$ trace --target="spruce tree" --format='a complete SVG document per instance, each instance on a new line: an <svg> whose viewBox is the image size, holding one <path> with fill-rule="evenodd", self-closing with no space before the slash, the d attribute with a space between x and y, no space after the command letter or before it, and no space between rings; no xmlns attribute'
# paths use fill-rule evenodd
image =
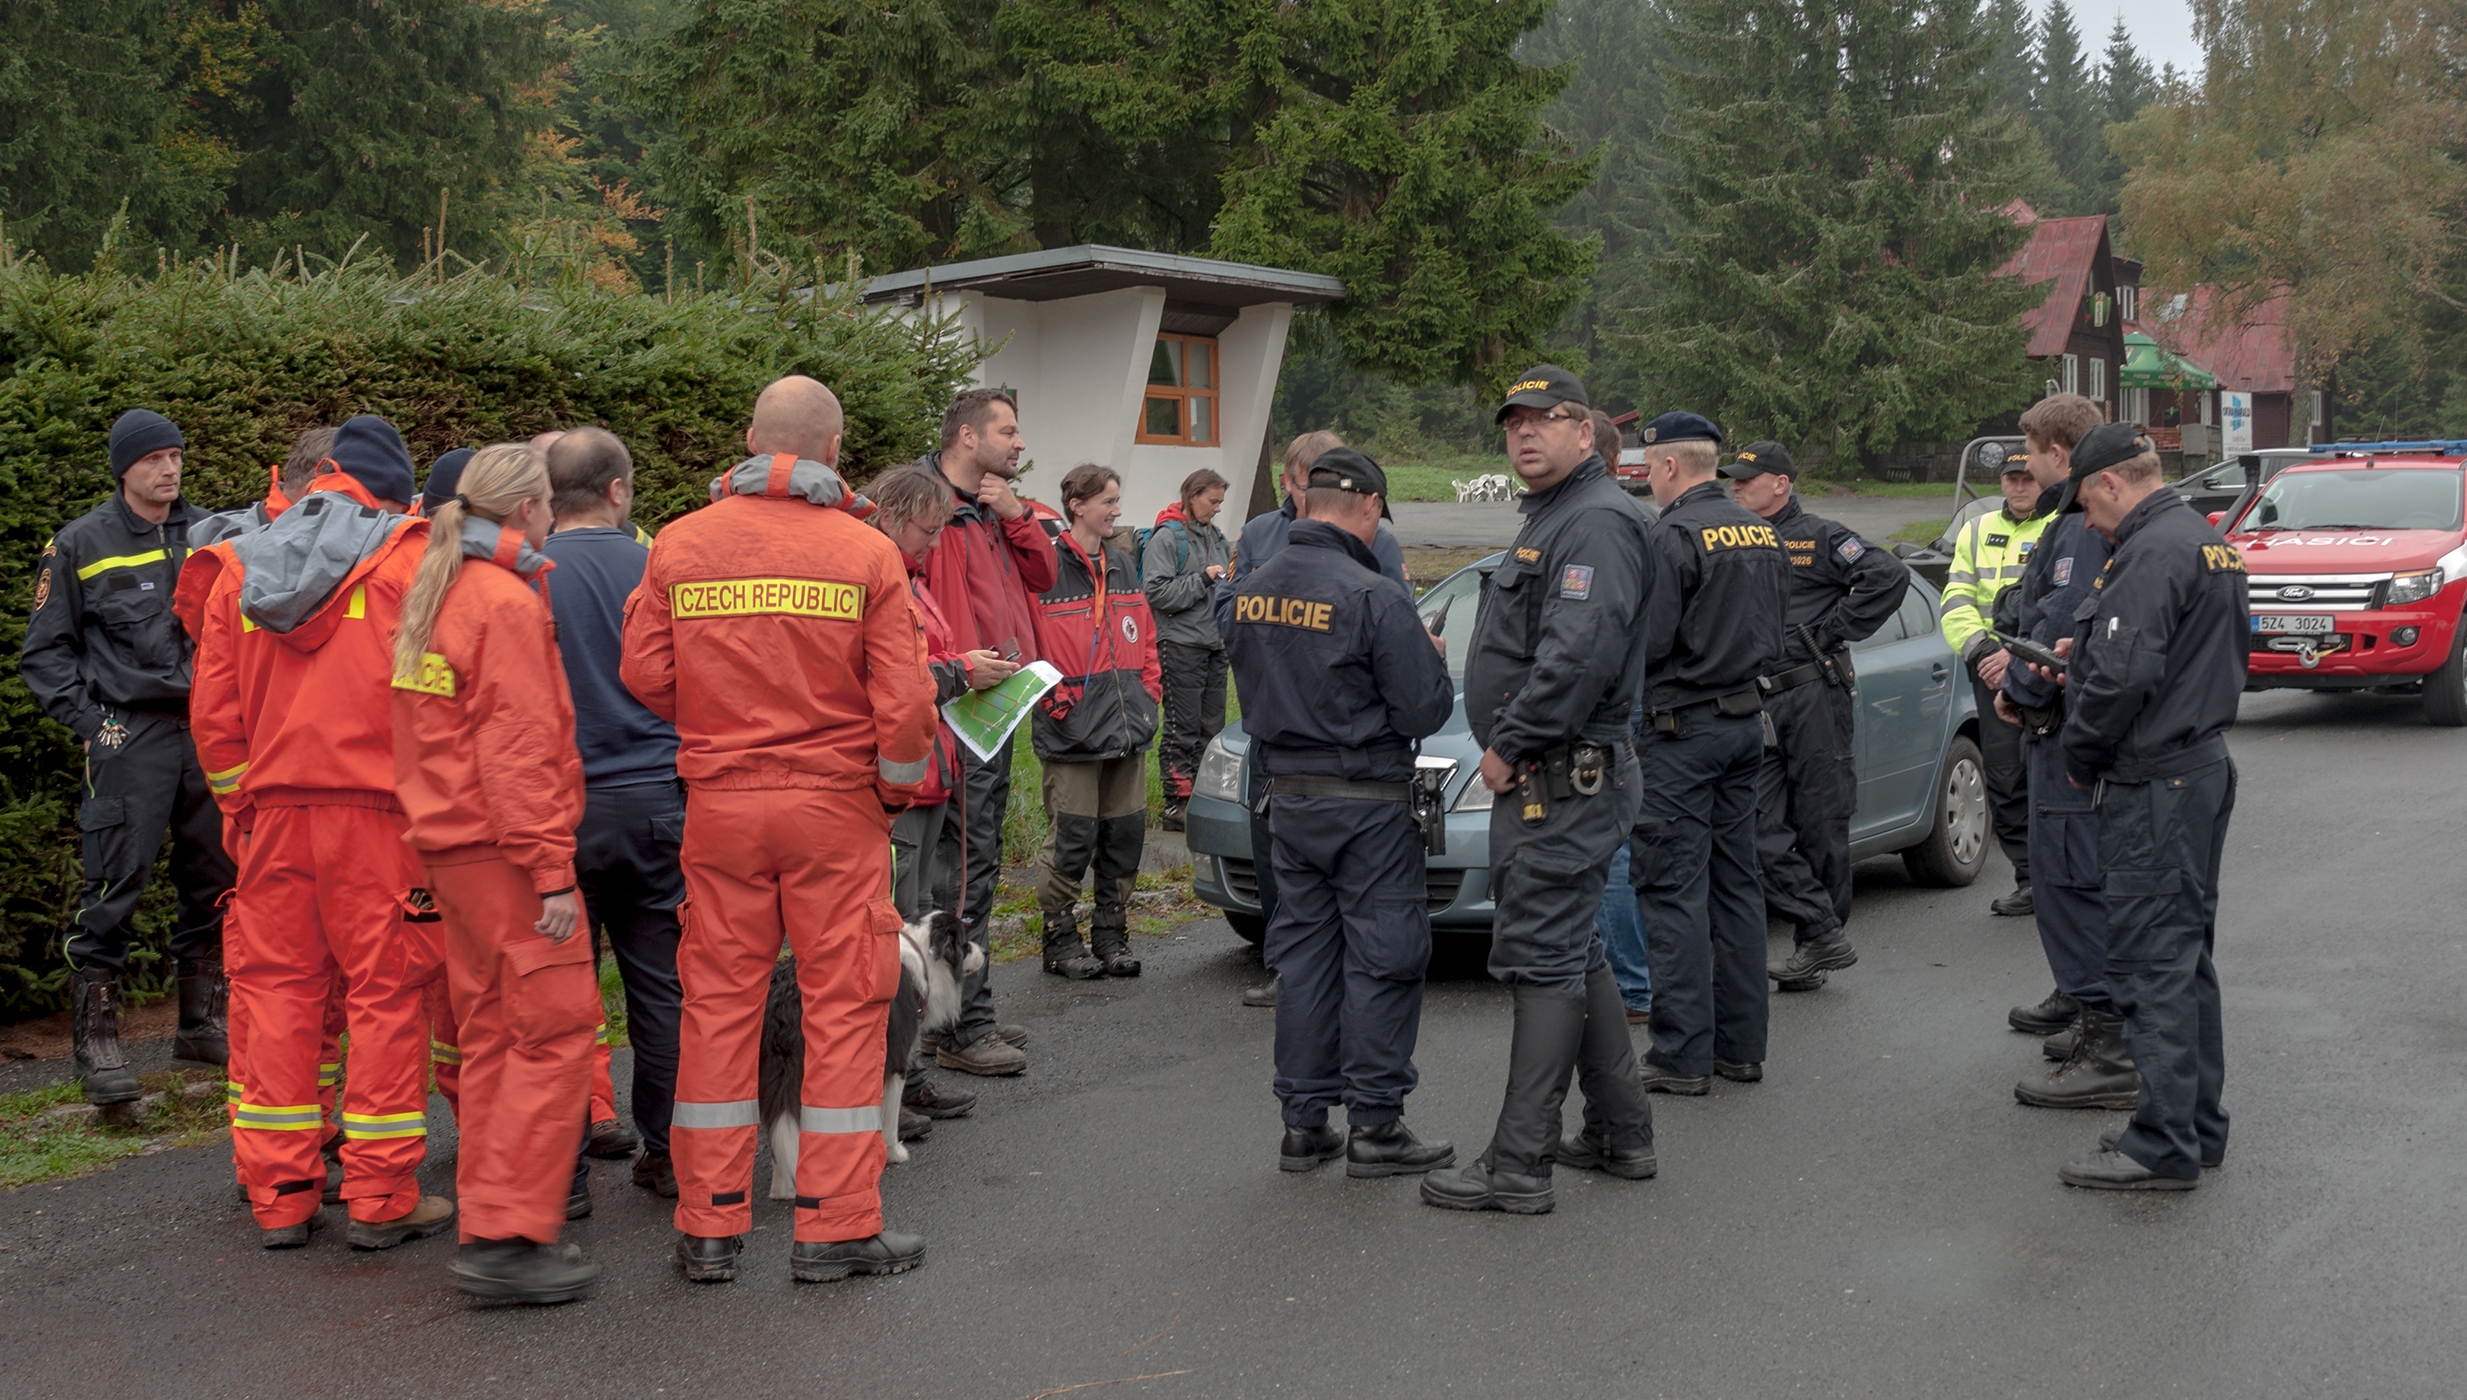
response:
<svg viewBox="0 0 2467 1400"><path fill-rule="evenodd" d="M1997 272L2024 236L2004 211L2020 178L2021 137L1990 85L1991 37L1972 6L1901 0L1843 0L1819 10L1786 3L1674 0L1666 66L1673 114L1664 128L1676 169L1667 194L1680 231L1660 273L1668 294L1650 321L1631 324L1642 366L1665 393L1664 406L1709 412L1738 441L1770 435L1815 461L1846 467L1908 441L1954 438L2028 400L2032 378L2019 317L2041 294Z"/></svg>
<svg viewBox="0 0 2467 1400"><path fill-rule="evenodd" d="M2104 94L2098 182L2094 211L2116 216L2127 171L2123 160L2110 149L2103 129L2131 121L2158 93L2157 78L2136 49L2120 14L2110 31L2101 67L2100 82Z"/></svg>
<svg viewBox="0 0 2467 1400"><path fill-rule="evenodd" d="M2042 209L2041 213L2071 215L2099 212L2101 176L2107 153L2103 136L2104 104L2086 57L2081 36L2065 0L2051 0L2040 30L2038 83L2034 95L2032 126L2045 145L2059 182L2057 207Z"/></svg>
<svg viewBox="0 0 2467 1400"><path fill-rule="evenodd" d="M1991 54L1988 66L1988 79L1993 97L2015 115L2027 114L2032 108L2038 84L2037 35L2028 0L1989 0L1982 18L1988 32Z"/></svg>

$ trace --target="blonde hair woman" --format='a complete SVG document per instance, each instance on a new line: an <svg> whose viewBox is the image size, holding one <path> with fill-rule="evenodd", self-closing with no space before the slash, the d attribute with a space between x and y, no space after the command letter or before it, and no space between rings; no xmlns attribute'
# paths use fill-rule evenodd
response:
<svg viewBox="0 0 2467 1400"><path fill-rule="evenodd" d="M395 773L411 836L443 921L445 969L462 1058L458 1172L462 1245L453 1267L462 1291L486 1299L543 1303L578 1297L599 1271L559 1240L587 1115L589 1060L601 1009L574 871L574 827L584 807L572 707L546 601L539 593L549 563L539 550L550 528L550 487L543 455L521 444L485 447L465 466L455 495L441 505L403 610L393 677Z"/></svg>

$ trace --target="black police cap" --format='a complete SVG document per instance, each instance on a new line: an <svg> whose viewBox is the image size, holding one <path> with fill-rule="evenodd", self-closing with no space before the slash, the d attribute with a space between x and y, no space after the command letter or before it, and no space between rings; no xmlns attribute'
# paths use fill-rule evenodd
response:
<svg viewBox="0 0 2467 1400"><path fill-rule="evenodd" d="M2067 512L2083 510L2081 486L2090 476L2136 458L2153 449L2136 424L2109 422L2094 427L2078 441L2072 452L2069 482L2072 488L2063 508Z"/></svg>
<svg viewBox="0 0 2467 1400"><path fill-rule="evenodd" d="M1719 469L1720 474L1734 480L1745 480L1766 474L1778 474L1795 480L1796 472L1795 462L1786 448L1778 442L1767 440L1750 444L1739 452L1733 461Z"/></svg>
<svg viewBox="0 0 2467 1400"><path fill-rule="evenodd" d="M1495 423L1504 421L1510 409L1521 406L1547 409L1561 403L1571 403L1590 409L1589 397L1581 379L1556 365L1542 364L1529 368L1510 384L1507 394L1494 419Z"/></svg>
<svg viewBox="0 0 2467 1400"><path fill-rule="evenodd" d="M1675 411L1658 416L1640 432L1640 443L1649 446L1687 440L1710 440L1717 445L1725 439L1721 429L1708 418L1691 412Z"/></svg>
<svg viewBox="0 0 2467 1400"><path fill-rule="evenodd" d="M1383 517L1391 516L1387 502L1389 487L1382 468L1364 453L1350 447L1337 447L1325 452L1314 461L1308 472L1307 488L1313 490L1330 489L1381 497Z"/></svg>

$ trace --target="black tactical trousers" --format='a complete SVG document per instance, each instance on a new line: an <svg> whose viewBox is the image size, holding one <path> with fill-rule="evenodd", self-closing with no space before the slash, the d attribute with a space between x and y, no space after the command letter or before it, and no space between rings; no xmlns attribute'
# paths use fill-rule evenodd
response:
<svg viewBox="0 0 2467 1400"><path fill-rule="evenodd" d="M1497 795L1491 809L1488 850L1495 915L1488 967L1495 980L1512 985L1545 988L1583 996L1588 973L1609 963L1596 918L1612 856L1635 824L1639 789L1638 760L1622 746L1612 747L1617 759L1594 795L1548 796L1544 820L1537 824L1526 823L1517 791Z"/></svg>
<svg viewBox="0 0 2467 1400"><path fill-rule="evenodd" d="M963 980L961 1021L948 1038L955 1047L968 1047L995 1028L995 1015L990 983L991 970L990 937L992 910L1003 854L1003 829L1010 793L1016 731L991 760L979 763L971 752L962 750L958 757L965 771L963 904L959 912L971 940L986 953L981 969Z"/></svg>
<svg viewBox="0 0 2467 1400"><path fill-rule="evenodd" d="M1758 872L1755 793L1762 757L1762 726L1757 716L1720 717L1708 702L1679 711L1675 735L1647 727L1641 749L1643 799L1634 832L1631 867L1649 939L1653 985L1649 1062L1678 1075L1707 1076L1714 1060L1760 1064L1765 1057L1770 997L1764 934L1764 896Z"/></svg>
<svg viewBox="0 0 2467 1400"><path fill-rule="evenodd" d="M2093 809L2091 792L2073 787L2065 773L2059 739L2053 735L2025 740L2025 754L2030 810L2030 844L2033 851L2035 920L2057 989L2097 1009L2112 1010L2107 980L2108 916L2102 891L2100 813Z"/></svg>
<svg viewBox="0 0 2467 1400"><path fill-rule="evenodd" d="M1850 824L1857 798L1853 743L1853 701L1849 692L1817 680L1769 696L1765 705L1779 743L1764 753L1757 784L1759 862L1766 904L1794 924L1801 945L1828 935L1847 921L1851 898Z"/></svg>
<svg viewBox="0 0 2467 1400"><path fill-rule="evenodd" d="M1993 831L2003 853L2014 868L2016 885L2032 884L2032 864L2029 846L2029 795L2024 763L2022 729L1998 719L1993 702L1997 693L1973 676L1972 682L1979 720L1979 744Z"/></svg>
<svg viewBox="0 0 2467 1400"><path fill-rule="evenodd" d="M1168 800L1186 799L1191 795L1197 762L1206 745L1225 726L1227 659L1224 649L1165 643L1158 648L1163 693L1163 723L1158 752L1164 792Z"/></svg>
<svg viewBox="0 0 2467 1400"><path fill-rule="evenodd" d="M2213 963L2221 861L2235 798L2236 774L2232 760L2221 759L2189 774L2141 783L2104 783L2099 794L2099 846L2108 919L2107 979L2143 1082L2138 1106L2117 1148L2158 1175L2197 1178L2203 1162L2222 1162L2229 1122L2221 1103L2224 1073L2220 988Z"/></svg>
<svg viewBox="0 0 2467 1400"><path fill-rule="evenodd" d="M616 958L626 1000L628 1033L634 1050L631 1111L647 1152L668 1152L679 1052L682 992L677 966L680 924L676 910L685 897L679 855L685 815L684 793L675 782L587 788L585 812L575 831L577 882L592 921Z"/></svg>
<svg viewBox="0 0 2467 1400"><path fill-rule="evenodd" d="M80 811L84 880L75 921L65 937L65 956L73 970L124 975L128 969L134 914L147 887L167 831L171 837L170 873L180 901L168 951L183 963L221 958L223 901L234 885L235 869L221 842L221 815L200 768L186 719L165 714L124 712L125 740L111 748L97 740L87 753L85 794Z"/></svg>
<svg viewBox="0 0 2467 1400"><path fill-rule="evenodd" d="M1354 1126L1393 1122L1419 1078L1413 1060L1431 942L1421 834L1406 803L1291 795L1273 798L1276 826L1272 855L1280 896L1261 951L1268 967L1283 978L1276 1001L1274 1087L1287 1126L1321 1127L1332 1105L1343 1103Z"/></svg>

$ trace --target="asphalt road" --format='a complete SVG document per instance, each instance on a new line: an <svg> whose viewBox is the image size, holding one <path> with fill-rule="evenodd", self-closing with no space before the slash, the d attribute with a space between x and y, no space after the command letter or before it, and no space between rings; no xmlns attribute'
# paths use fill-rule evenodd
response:
<svg viewBox="0 0 2467 1400"><path fill-rule="evenodd" d="M2008 1085L2040 1062L2036 1042L2004 1029L2004 1009L2047 990L2029 924L1987 916L2003 867L1966 892L1910 888L1892 861L1863 867L1854 933L1863 961L1819 993L1779 1000L1767 1082L1689 1101L1657 1097L1662 1176L1644 1184L1562 1172L1557 1213L1536 1220L1443 1213L1418 1205L1413 1183L1276 1172L1268 1015L1233 1003L1252 966L1219 922L1147 944L1149 975L1134 983L1064 984L1011 964L997 983L1006 1014L1031 1029L1029 1074L988 1085L974 1118L946 1124L885 1182L894 1224L928 1234L926 1267L898 1278L798 1287L786 1278L787 1208L761 1203L746 1276L732 1286L688 1287L667 1265L668 1213L603 1165L598 1216L573 1232L610 1271L596 1298L562 1309L471 1311L448 1288L445 1241L355 1256L331 1227L302 1253L261 1253L216 1149L162 1153L87 1179L0 1197L0 1393L26 1396L815 1395L1013 1400L1138 1376L1090 1395L1879 1396L2456 1395L2467 1364L2467 1028L2459 1009L2463 735L2424 727L2412 701L2250 696L2234 740L2244 784L2228 857L2221 940L2234 1130L2226 1166L2191 1194L2147 1196L2068 1191L2053 1173L2121 1115L2018 1108ZM1504 1071L1508 1001L1460 952L1430 988L1411 1122L1474 1151L1487 1135ZM451 1134L431 1137L432 1179L448 1184Z"/></svg>

